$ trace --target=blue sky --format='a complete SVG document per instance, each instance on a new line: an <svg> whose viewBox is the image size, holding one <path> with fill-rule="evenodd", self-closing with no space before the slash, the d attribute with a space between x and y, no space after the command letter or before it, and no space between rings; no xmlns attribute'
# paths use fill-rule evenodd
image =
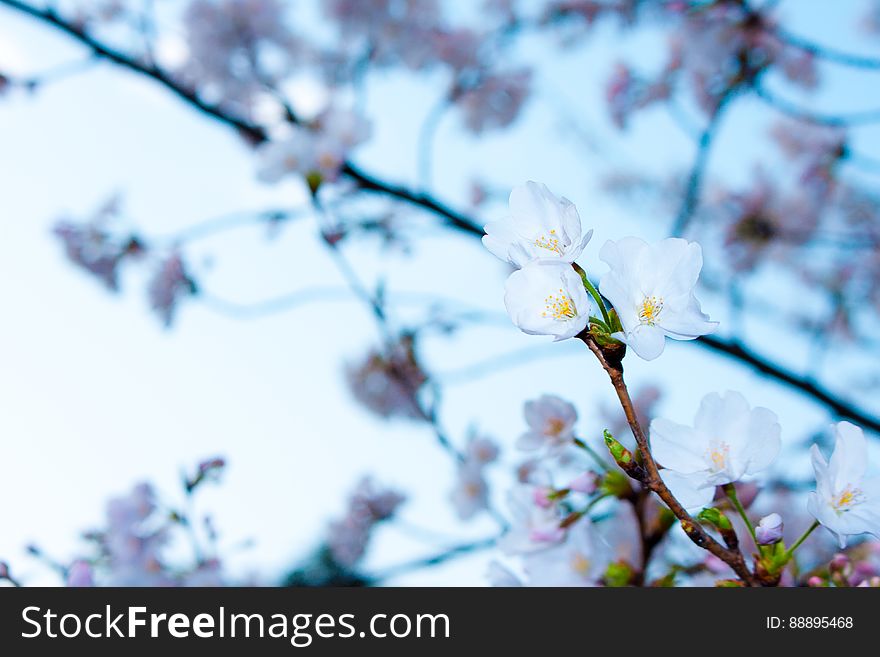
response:
<svg viewBox="0 0 880 657"><path fill-rule="evenodd" d="M355 300L306 305L288 312L247 320L224 317L197 302L185 306L173 331L164 331L148 312L142 274L125 275L122 295L111 296L67 262L49 230L60 216L84 217L112 193L119 192L131 223L156 236L229 212L303 202L297 184L266 187L255 181L253 154L232 132L183 106L154 85L104 65L50 85L32 97L19 94L0 99L0 205L3 318L0 324L0 552L29 583L52 582L52 576L22 553L24 545L34 541L59 558L70 558L81 545L77 532L101 524L105 500L148 478L173 499L180 468L217 453L231 462L222 485L205 490L200 505L214 514L232 573L270 579L315 545L329 517L342 512L347 492L364 472L412 494L402 513L407 525L428 528L451 541L491 533L492 522L456 523L447 501L454 469L425 429L408 423L380 423L354 405L343 383L343 363L361 354L375 337L368 313ZM541 62L538 91L515 130L477 142L461 132L456 114L444 116L435 139L434 189L443 197L464 204L470 178L476 175L504 189L530 178L573 200L596 234L582 261L594 274L603 271L595 258L604 240L630 234L661 239L670 225L668 216L646 219L599 194L599 179L614 166L631 166L658 172L687 164L693 146L659 110L639 119L623 140L611 130L602 101L602 83L619 54L616 31L602 28L589 48L559 54L537 39L525 39L519 56ZM598 403L612 404L612 390L581 344L548 346L554 357L446 388L443 422L459 440L475 425L502 442L505 464L515 461L513 442L522 429L521 402L546 392L570 398L579 408L583 433L599 431ZM200 241L187 251L205 290L231 301L252 302L316 285L344 285L317 240L314 221L289 224L271 241L261 227L243 228ZM665 385L664 416L689 421L703 393L734 388L780 414L785 438L793 441L827 420L824 410L754 375L748 370L690 345L670 344L662 359L651 364L628 358L627 373L635 388L651 380ZM501 313L504 269L473 240L426 230L413 259L384 255L369 241L347 249L365 279L388 276L390 292L429 292ZM367 113L375 119L375 139L358 152L358 161L390 179L415 183L417 134L439 93L438 79L382 74L370 80ZM68 41L5 9L0 9L0 69L38 72L80 54ZM427 363L440 373L540 342L500 322L426 344ZM878 54L880 42L852 36L852 20L865 3L785 2L793 31L842 47ZM728 180L746 180L751 159L765 140L758 107L744 107L721 134L711 172ZM856 78L836 70L815 106L858 109L880 105L879 75ZM437 542L391 526L380 533L367 564L377 567L438 549ZM406 584L472 583L482 576L488 553L400 580ZM785 347L767 349L778 360L801 368L808 354L806 345L785 336ZM622 40L625 51L643 59L662 41L650 34ZM750 334L773 346L785 335L750 324ZM867 150L880 154L880 134L868 128L860 136ZM703 307L724 323L725 304L706 296ZM495 495L501 501L507 480L499 467ZM503 205L492 205L480 220L504 214ZM784 286L770 280L766 289L785 291Z"/></svg>

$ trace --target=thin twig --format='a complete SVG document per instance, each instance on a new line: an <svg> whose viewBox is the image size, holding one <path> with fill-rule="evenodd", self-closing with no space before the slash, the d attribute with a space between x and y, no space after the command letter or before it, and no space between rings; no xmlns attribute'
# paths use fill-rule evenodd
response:
<svg viewBox="0 0 880 657"><path fill-rule="evenodd" d="M678 501L664 483L651 453L647 438L643 431L623 377L623 370L621 362L612 362L607 359L602 349L588 334L582 338L594 354L610 378L618 397L643 459L644 476L641 482L645 487L657 494L681 523L688 537L697 545L705 549L729 565L741 580L751 587L761 585L748 568L741 552L725 547L709 535Z"/></svg>

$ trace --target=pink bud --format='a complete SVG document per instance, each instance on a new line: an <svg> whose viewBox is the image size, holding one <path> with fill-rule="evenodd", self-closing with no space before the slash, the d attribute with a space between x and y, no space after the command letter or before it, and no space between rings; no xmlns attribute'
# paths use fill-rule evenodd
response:
<svg viewBox="0 0 880 657"><path fill-rule="evenodd" d="M835 555L829 563L829 570L832 572L843 573L848 570L850 570L851 563L849 558L846 554L840 553Z"/></svg>
<svg viewBox="0 0 880 657"><path fill-rule="evenodd" d="M545 509L551 508L553 505L552 495L554 491L548 487L536 487L533 492L533 502L539 507Z"/></svg>
<svg viewBox="0 0 880 657"><path fill-rule="evenodd" d="M9 568L7 563L0 561L0 579L9 579Z"/></svg>
<svg viewBox="0 0 880 657"><path fill-rule="evenodd" d="M763 545L769 545L779 542L783 537L783 522L781 516L775 512L761 518L755 529L755 533L758 544Z"/></svg>
<svg viewBox="0 0 880 657"><path fill-rule="evenodd" d="M813 576L808 579L807 584L810 587L821 587L825 586L825 582L819 576Z"/></svg>

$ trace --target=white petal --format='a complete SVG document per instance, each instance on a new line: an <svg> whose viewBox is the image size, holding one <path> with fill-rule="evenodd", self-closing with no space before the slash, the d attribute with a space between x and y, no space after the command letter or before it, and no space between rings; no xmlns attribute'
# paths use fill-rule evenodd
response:
<svg viewBox="0 0 880 657"><path fill-rule="evenodd" d="M703 470L707 467L702 454L708 447L702 437L690 427L673 422L663 418L655 418L650 425L650 439L651 451L657 462L662 466L686 474Z"/></svg>
<svg viewBox="0 0 880 657"><path fill-rule="evenodd" d="M699 473L687 475L670 470L660 470L661 477L672 494L686 510L691 511L698 510L711 504L715 494L715 486L703 486L705 480Z"/></svg>
<svg viewBox="0 0 880 657"><path fill-rule="evenodd" d="M781 427L775 413L763 407L757 407L751 410L748 429L748 444L745 456L747 461L746 474L754 474L767 468L777 457L781 448Z"/></svg>
<svg viewBox="0 0 880 657"><path fill-rule="evenodd" d="M829 462L829 473L832 483L832 487L835 492L843 490L848 484L856 484L863 478L867 468L867 442L861 429L851 423L844 421L836 424L834 430L836 437L835 447Z"/></svg>
<svg viewBox="0 0 880 657"><path fill-rule="evenodd" d="M638 325L632 331L625 334L624 342L628 345L631 346L638 356L645 360L650 361L655 359L661 355L665 347L665 337L661 329L655 326L643 325Z"/></svg>

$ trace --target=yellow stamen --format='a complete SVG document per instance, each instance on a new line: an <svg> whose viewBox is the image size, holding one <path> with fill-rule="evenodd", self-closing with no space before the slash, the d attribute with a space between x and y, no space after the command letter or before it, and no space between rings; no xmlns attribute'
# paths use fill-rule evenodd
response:
<svg viewBox="0 0 880 657"><path fill-rule="evenodd" d="M576 554L572 560L571 566L573 571L580 575L585 576L588 574L591 566L590 560L580 554Z"/></svg>
<svg viewBox="0 0 880 657"><path fill-rule="evenodd" d="M847 510L848 508L853 506L861 501L862 493L860 489L847 486L842 493L833 500L832 505L838 512Z"/></svg>
<svg viewBox="0 0 880 657"><path fill-rule="evenodd" d="M547 425L545 429L545 433L550 436L558 436L562 432L566 425L564 421L558 418L552 418L547 421Z"/></svg>
<svg viewBox="0 0 880 657"><path fill-rule="evenodd" d="M573 301L569 296L565 294L564 290L560 288L557 295L552 294L545 297L545 309L540 316L545 317L551 317L554 319L563 321L577 317L577 310Z"/></svg>
<svg viewBox="0 0 880 657"><path fill-rule="evenodd" d="M544 235L542 235L533 242L537 247L552 251L560 255L563 255L563 251L556 233L556 229L552 229L549 231L550 237L548 238Z"/></svg>
<svg viewBox="0 0 880 657"><path fill-rule="evenodd" d="M653 296L646 296L643 300L639 314L639 318L642 324L653 326L663 308L664 303L663 298L652 295Z"/></svg>
<svg viewBox="0 0 880 657"><path fill-rule="evenodd" d="M722 442L716 447L710 449L708 453L709 460L711 461L713 466L716 471L720 471L726 468L729 458L729 446L725 443Z"/></svg>

